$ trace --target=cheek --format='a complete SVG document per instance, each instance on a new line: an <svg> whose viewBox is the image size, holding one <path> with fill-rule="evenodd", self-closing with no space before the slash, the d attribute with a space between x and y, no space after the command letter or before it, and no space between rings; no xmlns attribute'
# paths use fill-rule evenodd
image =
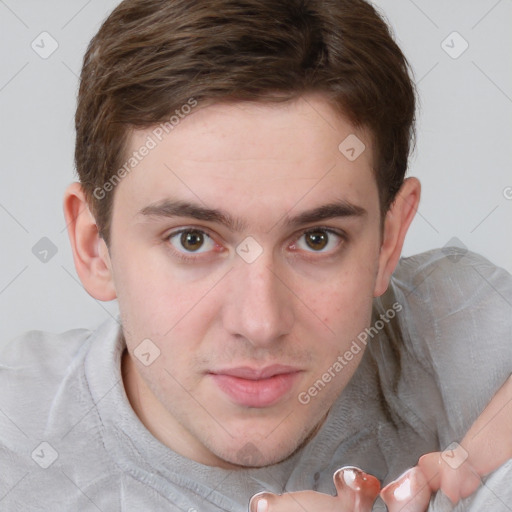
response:
<svg viewBox="0 0 512 512"><path fill-rule="evenodd" d="M172 327L182 303L179 297L173 297L173 285L166 277L162 276L158 266L146 261L135 251L128 251L129 257L120 257L116 259L113 266L115 283L122 322L126 337L135 343L136 339L152 338L159 338Z"/></svg>
<svg viewBox="0 0 512 512"><path fill-rule="evenodd" d="M159 317L165 307L165 300L162 296L163 288L162 283L156 279L155 271L145 265L138 265L136 257L132 259L118 260L114 269L115 271L114 276L120 311L125 329L130 328L138 328L155 325L151 322ZM144 334L150 338L153 333L148 332Z"/></svg>
<svg viewBox="0 0 512 512"><path fill-rule="evenodd" d="M320 318L338 334L346 335L354 329L364 328L370 320L373 300L373 289L375 285L376 265L370 265L358 264L349 270L345 270L332 280L332 284L317 295L315 308L319 313Z"/></svg>
<svg viewBox="0 0 512 512"><path fill-rule="evenodd" d="M302 387L301 399L320 413L330 406L347 384L357 368L367 346L358 338L371 323L373 297L372 292L374 280L372 268L364 270L358 269L351 272L343 272L330 287L316 297L315 306L318 316L329 328L329 332L321 339L314 335L307 336L307 339L314 340L312 366ZM308 328L310 335L314 330L313 324L309 324Z"/></svg>

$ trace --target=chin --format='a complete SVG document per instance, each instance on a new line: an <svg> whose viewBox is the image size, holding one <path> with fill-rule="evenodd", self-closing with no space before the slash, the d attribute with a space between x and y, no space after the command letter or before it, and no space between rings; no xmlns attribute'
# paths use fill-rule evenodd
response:
<svg viewBox="0 0 512 512"><path fill-rule="evenodd" d="M292 455L310 439L312 432L300 432L290 433L281 439L272 441L272 435L261 436L259 440L250 440L242 441L237 445L239 446L234 452L232 446L228 447L224 452L219 454L218 457L230 465L247 468L255 468L269 466L283 461Z"/></svg>
<svg viewBox="0 0 512 512"><path fill-rule="evenodd" d="M238 418L221 431L212 431L208 437L202 439L202 443L213 457L212 464L227 468L255 468L273 465L285 460L294 454L312 439L321 427L327 416L329 410L309 411L321 420L312 421L311 415L297 414L292 413L280 418L273 417L272 420L252 418L247 415L242 419Z"/></svg>
<svg viewBox="0 0 512 512"><path fill-rule="evenodd" d="M281 462L291 455L296 449L285 450L274 447L266 447L265 451L263 451L252 442L248 442L231 456L230 463L235 466L247 468L257 468L272 465Z"/></svg>

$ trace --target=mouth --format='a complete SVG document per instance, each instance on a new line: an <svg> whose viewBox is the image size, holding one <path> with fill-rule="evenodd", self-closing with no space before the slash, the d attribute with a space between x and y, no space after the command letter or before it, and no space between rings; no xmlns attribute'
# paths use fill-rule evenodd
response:
<svg viewBox="0 0 512 512"><path fill-rule="evenodd" d="M263 368L239 367L226 369L210 372L209 375L220 390L234 403L241 406L255 408L269 407L284 399L289 394L302 371L294 367L281 365L273 365Z"/></svg>

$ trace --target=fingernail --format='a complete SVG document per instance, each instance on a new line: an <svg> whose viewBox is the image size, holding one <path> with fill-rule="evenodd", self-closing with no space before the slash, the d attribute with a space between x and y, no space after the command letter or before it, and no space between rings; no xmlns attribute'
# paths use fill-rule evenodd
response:
<svg viewBox="0 0 512 512"><path fill-rule="evenodd" d="M404 512L423 512L426 508L430 499L431 494L430 489L421 471L418 467L414 467L402 474L399 478L382 489L381 496L388 508L389 512L401 511Z"/></svg>
<svg viewBox="0 0 512 512"><path fill-rule="evenodd" d="M361 482L362 478L361 471L357 471L354 469L345 469L342 474L343 480L346 485L355 490L360 490L361 486Z"/></svg>
<svg viewBox="0 0 512 512"><path fill-rule="evenodd" d="M404 473L398 478L394 481L390 483L382 489L381 494L389 498L400 501L404 501L411 498L412 494L411 485L411 476L412 468Z"/></svg>
<svg viewBox="0 0 512 512"><path fill-rule="evenodd" d="M268 512L269 508L269 504L268 499L262 496L260 496L264 493L260 493L255 495L251 498L249 505L249 510L255 512Z"/></svg>
<svg viewBox="0 0 512 512"><path fill-rule="evenodd" d="M334 474L334 478L339 480L341 484L349 487L354 490L359 491L364 481L364 475L363 471L356 467L349 466L338 469Z"/></svg>
<svg viewBox="0 0 512 512"><path fill-rule="evenodd" d="M266 499L262 498L258 500L257 505L257 512L268 512L268 502Z"/></svg>
<svg viewBox="0 0 512 512"><path fill-rule="evenodd" d="M404 501L409 499L412 497L411 482L410 476L406 476L405 478L401 479L401 482L395 488L393 492L394 498L399 501Z"/></svg>
<svg viewBox="0 0 512 512"><path fill-rule="evenodd" d="M372 503L378 495L380 490L380 481L375 477L366 473L357 467L351 466L345 466L334 473L335 485L339 483L340 487L347 487L356 493L354 498L359 502Z"/></svg>

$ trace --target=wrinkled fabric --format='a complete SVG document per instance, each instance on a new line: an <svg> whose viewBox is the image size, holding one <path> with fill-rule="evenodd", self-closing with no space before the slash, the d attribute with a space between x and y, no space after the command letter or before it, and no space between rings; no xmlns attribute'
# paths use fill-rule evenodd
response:
<svg viewBox="0 0 512 512"><path fill-rule="evenodd" d="M422 453L442 450L462 437L512 371L512 276L478 255L453 248L436 250L400 260L387 293L375 300L372 326L398 303L403 308L368 337L368 345L359 368L330 411L322 427L307 445L279 464L263 468L233 471L205 466L180 456L153 437L132 410L122 384L120 362L125 346L117 318L107 321L94 331L79 329L59 334L31 331L5 345L0 357L0 511L129 511L246 512L251 495L265 490L277 493L308 489L334 494L332 475L341 466L354 465L378 477L384 485L415 464ZM442 493L435 494L428 511L512 511L512 460L482 480L479 490L454 507ZM378 499L373 511L386 509Z"/></svg>

